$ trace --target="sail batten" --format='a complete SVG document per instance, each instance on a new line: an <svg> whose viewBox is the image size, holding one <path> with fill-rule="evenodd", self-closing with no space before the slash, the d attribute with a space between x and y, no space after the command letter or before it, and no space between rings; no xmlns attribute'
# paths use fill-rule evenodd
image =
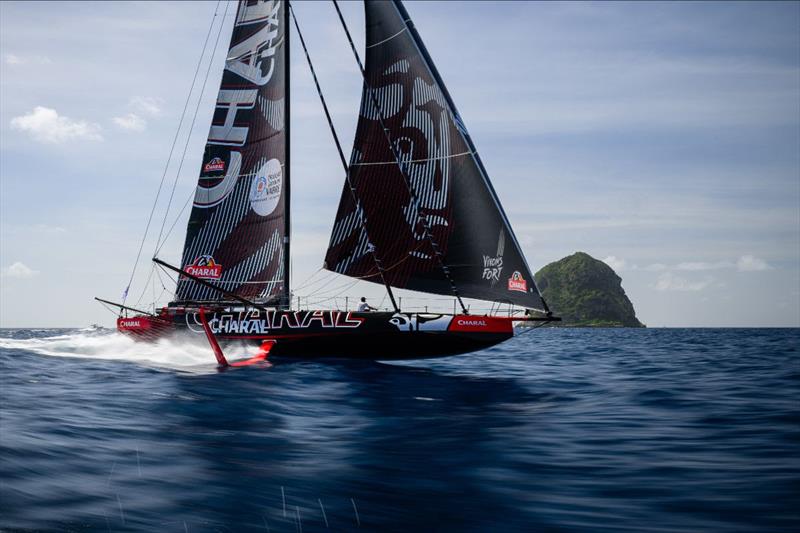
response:
<svg viewBox="0 0 800 533"><path fill-rule="evenodd" d="M400 1L365 1L367 33L364 90L351 161L351 179L367 221L368 245L387 267L384 275L391 286L420 291L512 303L546 311L520 247L460 116ZM344 221L351 220L357 207L346 189L342 194L325 263L328 269L353 277L376 281L366 257L363 236L359 233L341 234Z"/></svg>
<svg viewBox="0 0 800 533"><path fill-rule="evenodd" d="M182 256L182 269L195 276L212 282L239 296L263 300L286 297L288 218L288 48L286 20L286 3L282 0L240 1L202 163ZM176 301L214 300L223 299L223 295L187 277L181 277L176 292Z"/></svg>

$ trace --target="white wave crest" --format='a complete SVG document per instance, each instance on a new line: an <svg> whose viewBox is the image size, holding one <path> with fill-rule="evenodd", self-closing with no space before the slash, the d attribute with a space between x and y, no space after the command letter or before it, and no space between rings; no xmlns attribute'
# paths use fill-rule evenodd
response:
<svg viewBox="0 0 800 533"><path fill-rule="evenodd" d="M212 350L203 337L196 339L162 339L156 342L137 342L116 332L94 331L88 329L53 336L24 339L0 338L0 349L23 350L46 356L83 358L128 361L154 366L188 370L192 367L216 368L216 363ZM258 348L243 345L225 349L226 357L230 351L231 359L253 356Z"/></svg>

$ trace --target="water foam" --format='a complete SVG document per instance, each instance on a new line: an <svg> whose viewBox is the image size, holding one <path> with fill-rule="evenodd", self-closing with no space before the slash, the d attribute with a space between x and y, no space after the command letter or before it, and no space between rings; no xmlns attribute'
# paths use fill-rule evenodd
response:
<svg viewBox="0 0 800 533"><path fill-rule="evenodd" d="M46 356L84 358L127 361L176 369L186 369L190 367L216 367L213 353L204 338L192 339L162 339L153 343L137 342L114 331L84 329L54 336L23 339L0 338L0 349L23 350ZM254 355L257 348L241 346L229 349L234 358Z"/></svg>

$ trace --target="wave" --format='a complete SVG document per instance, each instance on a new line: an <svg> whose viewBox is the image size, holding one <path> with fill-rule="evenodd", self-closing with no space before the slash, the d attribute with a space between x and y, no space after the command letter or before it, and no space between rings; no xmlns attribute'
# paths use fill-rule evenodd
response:
<svg viewBox="0 0 800 533"><path fill-rule="evenodd" d="M85 329L62 332L49 337L27 338L0 338L0 349L9 350L21 350L45 356L84 358L125 361L176 369L189 369L193 367L217 367L213 353L204 339L163 339L150 343L137 342L115 331L95 328L83 328ZM226 356L229 351L233 359L255 355L257 347L241 345L226 349Z"/></svg>

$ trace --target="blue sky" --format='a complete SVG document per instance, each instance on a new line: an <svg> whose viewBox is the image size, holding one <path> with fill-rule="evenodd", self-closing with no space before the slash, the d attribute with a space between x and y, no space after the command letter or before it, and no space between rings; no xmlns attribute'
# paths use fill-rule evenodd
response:
<svg viewBox="0 0 800 533"><path fill-rule="evenodd" d="M407 7L464 119L534 270L580 249L616 268L641 320L651 326L800 326L800 3L691 2L661 3L407 2ZM118 299L126 283L216 3L1 3L0 8L0 317L1 326L77 326L114 319L91 299L95 295ZM293 276L298 282L314 274L321 265L343 178L312 82L295 39L293 46ZM330 4L297 2L295 6L344 144L353 137L360 94L359 75ZM193 191L232 23L228 15L176 189L176 203L180 207ZM159 255L174 262L178 258L185 228L185 212ZM342 5L357 42L363 43L363 12L358 2ZM382 297L377 287L353 287L349 296ZM144 279L138 279L130 292L141 292ZM153 239L145 246L145 259L153 252ZM170 185L178 167L172 165L167 176ZM155 220L161 225L163 202Z"/></svg>

